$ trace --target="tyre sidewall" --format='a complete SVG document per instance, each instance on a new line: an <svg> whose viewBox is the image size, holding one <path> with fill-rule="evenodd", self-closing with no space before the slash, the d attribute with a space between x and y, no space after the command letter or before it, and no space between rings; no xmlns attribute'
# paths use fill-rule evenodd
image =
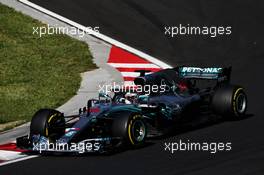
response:
<svg viewBox="0 0 264 175"><path fill-rule="evenodd" d="M212 108L216 113L221 115L223 116L227 116L236 117L236 118L244 116L246 111L247 105L247 98L245 93L242 87L238 86L230 85L226 85L228 86L221 87L216 90L212 98L212 103L211 101ZM246 103L245 110L241 113L238 112L237 107L237 99L240 94L243 94L245 97Z"/></svg>
<svg viewBox="0 0 264 175"><path fill-rule="evenodd" d="M143 145L145 141L147 133L147 128L144 120L143 119L142 115L141 115L137 113L127 112L125 112L121 114L116 118L114 120L112 126L112 136L120 138L123 144L128 146L137 147ZM145 135L143 139L139 142L134 138L133 133L132 127L133 125L136 121L140 121L144 123L145 131Z"/></svg>
<svg viewBox="0 0 264 175"><path fill-rule="evenodd" d="M36 112L31 121L30 128L30 136L35 135L39 135L47 137L51 134L51 131L49 131L50 127L51 126L53 121L56 120L60 119L64 116L59 111L51 109L40 109L40 110ZM65 122L64 117L63 119L61 119Z"/></svg>

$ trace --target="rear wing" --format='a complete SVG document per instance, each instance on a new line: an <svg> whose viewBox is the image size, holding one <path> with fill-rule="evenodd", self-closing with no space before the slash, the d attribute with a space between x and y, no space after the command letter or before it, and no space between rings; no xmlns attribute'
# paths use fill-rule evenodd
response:
<svg viewBox="0 0 264 175"><path fill-rule="evenodd" d="M222 67L203 67L205 68L197 67L191 67L181 66L183 67L179 67L173 68L177 71L178 71L180 78L189 79L204 79L221 81L229 81L230 79L232 68L233 67L220 68Z"/></svg>

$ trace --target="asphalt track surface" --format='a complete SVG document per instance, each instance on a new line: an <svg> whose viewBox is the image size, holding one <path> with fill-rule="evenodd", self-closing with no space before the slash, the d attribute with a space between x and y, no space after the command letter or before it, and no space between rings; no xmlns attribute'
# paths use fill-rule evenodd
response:
<svg viewBox="0 0 264 175"><path fill-rule="evenodd" d="M260 0L229 1L181 0L176 1L168 0L91 0L87 1L77 0L31 0L37 4L68 18L87 26L100 26L100 32L158 58L172 65L186 64L197 65L233 65L232 83L243 85L247 91L249 103L248 113L252 115L246 119L237 121L220 122L184 132L159 140L152 140L150 144L143 149L126 151L110 156L85 156L77 157L65 156L41 157L4 166L0 168L0 174L107 174L202 174L231 174L235 175L254 174L264 174L264 144L263 133L264 129L263 106L263 68L264 64L263 53L264 49L263 26L263 16L264 2ZM232 26L232 35L213 38L206 36L182 36L171 38L164 35L164 26L176 26L180 24L205 25L227 26ZM232 142L232 151L213 154L206 152L177 152L173 154L164 151L164 142L178 142L180 138L184 141L188 139L194 142Z"/></svg>

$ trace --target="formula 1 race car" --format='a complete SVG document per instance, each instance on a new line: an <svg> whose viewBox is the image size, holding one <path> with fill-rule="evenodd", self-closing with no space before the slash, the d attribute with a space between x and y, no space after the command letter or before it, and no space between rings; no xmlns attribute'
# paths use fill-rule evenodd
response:
<svg viewBox="0 0 264 175"><path fill-rule="evenodd" d="M140 71L141 75L133 80L137 88L132 90L128 89L116 92L116 89L113 96L105 93L99 93L99 98L88 100L87 106L79 110L79 114L72 116L65 116L61 112L51 109L41 109L32 117L30 128L30 135L17 138L17 146L24 149L43 152L48 151L76 152L80 153L87 152L106 152L121 147L138 147L144 144L146 137L162 135L170 128L176 127L187 121L189 122L201 114L212 114L235 119L244 118L247 107L247 97L242 87L230 84L231 67L227 68L209 68L187 67L183 66L169 69L165 69L151 74L146 74L147 71Z"/></svg>

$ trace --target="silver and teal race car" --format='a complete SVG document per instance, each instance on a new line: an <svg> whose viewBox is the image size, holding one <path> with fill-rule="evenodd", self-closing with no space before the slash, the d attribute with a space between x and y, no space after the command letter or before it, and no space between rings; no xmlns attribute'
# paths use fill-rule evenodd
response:
<svg viewBox="0 0 264 175"><path fill-rule="evenodd" d="M148 137L153 137L163 135L187 122L192 122L197 116L208 115L217 115L225 118L236 119L242 118L246 115L247 103L247 98L244 90L242 87L230 84L231 67L225 68L203 68L182 66L170 69L166 69L150 74L144 74L148 71L140 71L141 75L134 80L137 89L117 91L112 96L105 93L99 93L99 99L90 99L85 107L79 110L79 114L71 116L64 116L64 114L56 110L50 109L41 109L35 113L31 121L30 130L30 135L17 138L17 146L21 148L39 152L75 152L79 153L94 152L106 152L121 148L136 148L143 145ZM144 90L139 92L139 89Z"/></svg>

